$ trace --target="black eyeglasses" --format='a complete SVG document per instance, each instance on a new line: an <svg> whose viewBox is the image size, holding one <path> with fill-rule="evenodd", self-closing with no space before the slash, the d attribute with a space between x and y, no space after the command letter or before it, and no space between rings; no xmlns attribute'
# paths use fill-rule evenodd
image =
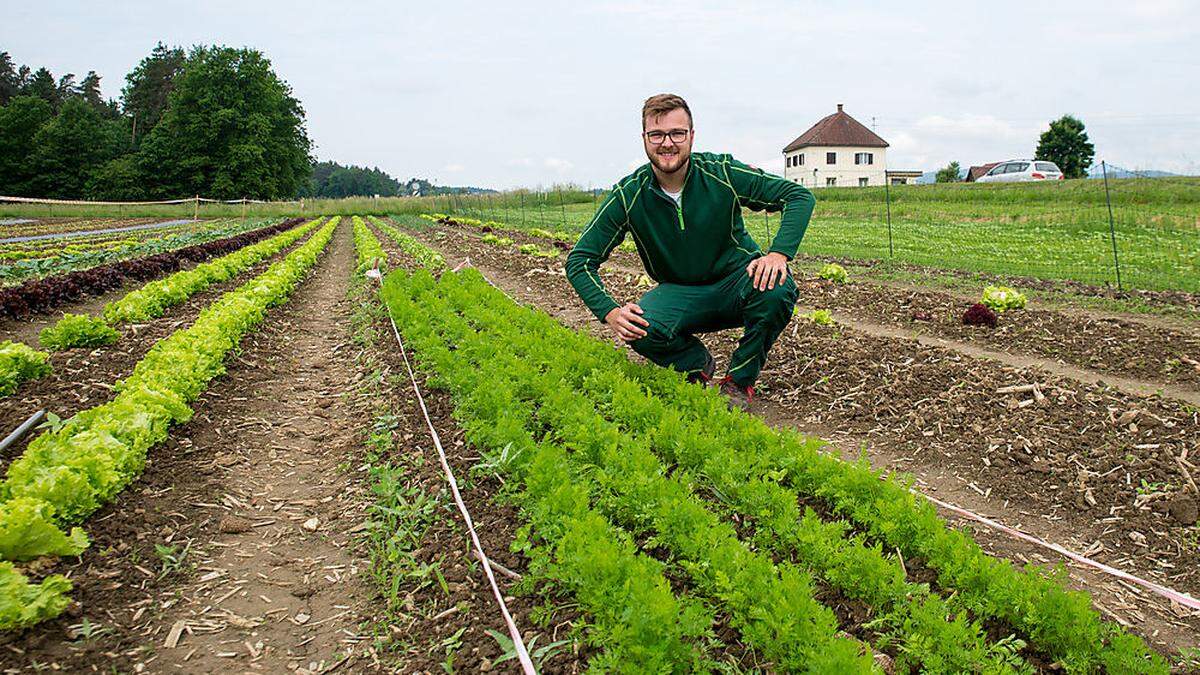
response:
<svg viewBox="0 0 1200 675"><path fill-rule="evenodd" d="M690 133L689 129L674 129L667 132L659 130L654 130L644 133L645 137L653 144L658 145L663 143L669 137L674 144L681 144L687 140Z"/></svg>

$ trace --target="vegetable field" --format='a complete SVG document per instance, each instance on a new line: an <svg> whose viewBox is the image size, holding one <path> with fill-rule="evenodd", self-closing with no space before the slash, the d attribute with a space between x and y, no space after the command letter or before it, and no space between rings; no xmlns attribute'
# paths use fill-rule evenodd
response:
<svg viewBox="0 0 1200 675"><path fill-rule="evenodd" d="M969 274L993 275L1085 284L1097 288L1118 287L1129 290L1200 292L1200 180L1182 177L1168 180L1128 179L1113 181L1108 196L1101 181L1068 181L1043 184L969 184L896 186L889 188L836 188L820 190L814 219L800 251L805 255L947 270ZM563 230L578 233L586 225L603 195L547 193L435 198L432 210L461 217L500 221L525 229ZM760 242L768 242L779 226L778 215L744 211L747 230Z"/></svg>
<svg viewBox="0 0 1200 675"><path fill-rule="evenodd" d="M867 278L853 264L794 265L801 303L764 369L754 414L728 410L722 397L615 346L567 285L562 266L578 227L431 212L414 214L227 220L0 244L0 264L51 261L0 291L0 436L33 419L32 428L0 450L0 661L7 670L158 672L522 672L583 672L1168 673L1200 669L1200 489L1200 328L1191 320L1048 305L1020 282L981 284L969 293ZM600 272L616 298L634 300L650 286L634 250L623 244ZM135 221L24 222L23 234L116 229ZM975 302L995 313L995 328L963 325L962 313ZM728 331L704 337L721 364L739 335Z"/></svg>

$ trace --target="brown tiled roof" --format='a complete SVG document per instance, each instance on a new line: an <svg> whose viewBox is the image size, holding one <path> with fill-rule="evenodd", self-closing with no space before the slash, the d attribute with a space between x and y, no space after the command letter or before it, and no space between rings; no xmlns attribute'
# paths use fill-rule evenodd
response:
<svg viewBox="0 0 1200 675"><path fill-rule="evenodd" d="M810 146L848 146L871 147L888 147L889 144L876 134L843 111L843 104L838 104L836 112L822 119L783 149L784 153Z"/></svg>
<svg viewBox="0 0 1200 675"><path fill-rule="evenodd" d="M976 166L971 166L968 171L965 182L972 182L986 173L1001 162L994 162Z"/></svg>

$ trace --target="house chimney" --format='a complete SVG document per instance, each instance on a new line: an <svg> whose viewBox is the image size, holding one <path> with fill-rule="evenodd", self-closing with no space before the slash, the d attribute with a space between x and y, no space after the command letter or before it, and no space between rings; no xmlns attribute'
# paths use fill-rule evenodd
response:
<svg viewBox="0 0 1200 675"><path fill-rule="evenodd" d="M838 103L837 106L837 110L838 112L842 112L843 108L843 104L842 103Z"/></svg>

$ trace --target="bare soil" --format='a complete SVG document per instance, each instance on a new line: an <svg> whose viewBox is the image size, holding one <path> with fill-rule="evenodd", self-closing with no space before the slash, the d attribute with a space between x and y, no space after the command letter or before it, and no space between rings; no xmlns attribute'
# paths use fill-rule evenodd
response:
<svg viewBox="0 0 1200 675"><path fill-rule="evenodd" d="M1024 310L1000 313L997 329L963 325L961 317L972 302L950 293L916 289L902 290L869 282L841 284L819 279L803 279L801 286L801 305L834 310L854 319L911 330L919 334L982 345L995 350L1034 356L1125 379L1135 378L1200 394L1200 325L1187 330L1108 315L1041 309L1034 305Z"/></svg>

